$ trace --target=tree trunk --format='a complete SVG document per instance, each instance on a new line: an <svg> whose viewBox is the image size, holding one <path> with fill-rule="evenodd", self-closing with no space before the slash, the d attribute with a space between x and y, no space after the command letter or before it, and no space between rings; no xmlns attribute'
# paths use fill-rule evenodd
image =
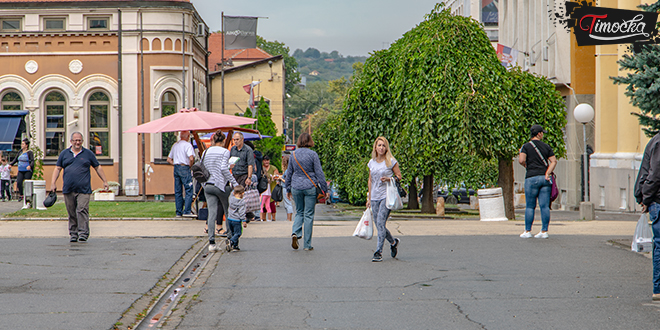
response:
<svg viewBox="0 0 660 330"><path fill-rule="evenodd" d="M433 175L425 175L423 181L423 189L422 204L422 208L421 213L428 213L435 214L435 193L433 183Z"/></svg>
<svg viewBox="0 0 660 330"><path fill-rule="evenodd" d="M408 200L407 209L419 209L418 193L416 185L416 178L413 178L410 184L408 194Z"/></svg>
<svg viewBox="0 0 660 330"><path fill-rule="evenodd" d="M505 213L506 217L510 220L515 220L514 197L514 190L513 167L512 159L500 158L498 161L498 168L499 172L497 185L502 188L504 203Z"/></svg>

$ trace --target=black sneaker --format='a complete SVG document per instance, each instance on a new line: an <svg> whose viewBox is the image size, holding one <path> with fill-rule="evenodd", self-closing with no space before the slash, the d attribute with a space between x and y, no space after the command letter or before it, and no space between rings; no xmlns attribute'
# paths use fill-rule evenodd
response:
<svg viewBox="0 0 660 330"><path fill-rule="evenodd" d="M396 257L398 251L397 248L400 242L400 239L398 238L394 238L394 244L391 244L390 249L391 247L391 257L394 258Z"/></svg>
<svg viewBox="0 0 660 330"><path fill-rule="evenodd" d="M382 261L382 257L381 253L377 252L375 252L373 258L372 257L372 262L380 262Z"/></svg>
<svg viewBox="0 0 660 330"><path fill-rule="evenodd" d="M231 240L225 240L225 248L227 252L231 252L232 250L233 244L229 241Z"/></svg>
<svg viewBox="0 0 660 330"><path fill-rule="evenodd" d="M78 238L76 237L72 237L74 236L70 237L70 242L77 242L78 240Z"/></svg>
<svg viewBox="0 0 660 330"><path fill-rule="evenodd" d="M86 237L79 237L78 240L80 242L85 242L89 239Z"/></svg>
<svg viewBox="0 0 660 330"><path fill-rule="evenodd" d="M240 249L238 245L234 245L232 248L233 251L240 251Z"/></svg>

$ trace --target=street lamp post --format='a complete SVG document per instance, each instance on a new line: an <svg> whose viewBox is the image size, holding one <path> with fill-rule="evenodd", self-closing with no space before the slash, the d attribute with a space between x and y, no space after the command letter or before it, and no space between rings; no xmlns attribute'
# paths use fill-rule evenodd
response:
<svg viewBox="0 0 660 330"><path fill-rule="evenodd" d="M289 119L291 119L293 124L292 139L294 144L296 143L295 134L295 124L296 120L302 118L302 116L298 117L294 117L296 118L289 117Z"/></svg>
<svg viewBox="0 0 660 330"><path fill-rule="evenodd" d="M574 118L579 122L583 124L584 156L583 175L584 188L583 201L580 205L580 217L586 220L594 220L594 215L593 203L590 202L588 191L588 165L589 167L587 148L586 125L588 123L594 118L594 110L592 106L585 103L581 103L576 106L574 110Z"/></svg>

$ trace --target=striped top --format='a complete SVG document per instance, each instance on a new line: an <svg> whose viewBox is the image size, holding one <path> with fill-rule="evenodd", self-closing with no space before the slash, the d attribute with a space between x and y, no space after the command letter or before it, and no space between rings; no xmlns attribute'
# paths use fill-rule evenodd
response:
<svg viewBox="0 0 660 330"><path fill-rule="evenodd" d="M211 175L205 184L212 184L223 191L228 181L229 181L234 185L239 185L235 179L231 174L229 170L228 163L230 153L226 148L218 146L211 146L204 152L203 159L203 163Z"/></svg>

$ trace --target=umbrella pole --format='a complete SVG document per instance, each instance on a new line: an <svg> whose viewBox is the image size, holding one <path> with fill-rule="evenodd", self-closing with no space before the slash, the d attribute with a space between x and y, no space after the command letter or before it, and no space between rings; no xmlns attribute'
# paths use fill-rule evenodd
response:
<svg viewBox="0 0 660 330"><path fill-rule="evenodd" d="M192 131L192 134L194 139L197 144L200 158L201 159L202 154L206 148L205 149L205 145L201 140L197 131Z"/></svg>

